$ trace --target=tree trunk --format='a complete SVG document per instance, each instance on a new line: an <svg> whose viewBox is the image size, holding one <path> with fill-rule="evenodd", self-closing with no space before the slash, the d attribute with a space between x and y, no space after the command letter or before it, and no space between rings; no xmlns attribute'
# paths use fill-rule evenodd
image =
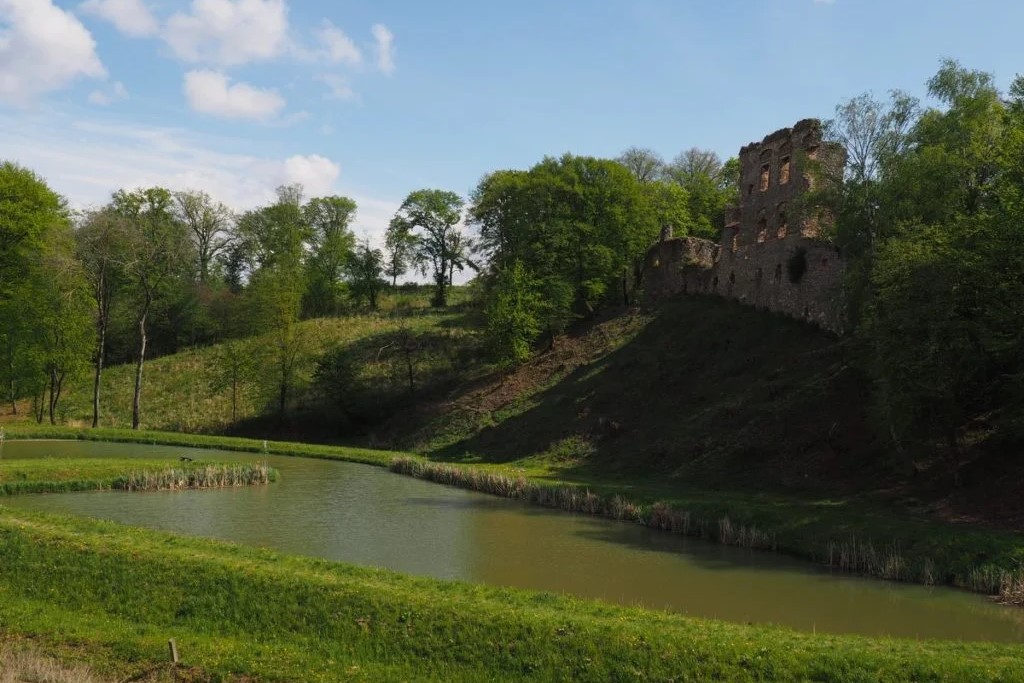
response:
<svg viewBox="0 0 1024 683"><path fill-rule="evenodd" d="M105 340L107 323L106 317L101 311L98 323L99 330L98 339L98 347L96 357L93 392L93 413L92 428L98 428L100 407L99 404L101 381L101 377L104 363L105 353Z"/></svg>
<svg viewBox="0 0 1024 683"><path fill-rule="evenodd" d="M231 419L234 424L237 420L237 397L238 379L236 373L232 378L232 396Z"/></svg>
<svg viewBox="0 0 1024 683"><path fill-rule="evenodd" d="M143 368L147 341L146 326L146 320L148 315L149 303L149 297L147 296L146 304L142 313L139 318L140 347L138 359L136 367L133 402L132 417L132 429L137 431L140 427L141 393Z"/></svg>
<svg viewBox="0 0 1024 683"><path fill-rule="evenodd" d="M51 368L50 371L49 392L48 409L49 420L51 425L56 425L55 416L55 412L57 392L57 374L55 369Z"/></svg>

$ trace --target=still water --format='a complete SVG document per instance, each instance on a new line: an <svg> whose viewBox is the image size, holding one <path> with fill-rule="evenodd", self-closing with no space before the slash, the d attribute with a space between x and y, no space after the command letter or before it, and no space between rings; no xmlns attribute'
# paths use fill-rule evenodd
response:
<svg viewBox="0 0 1024 683"><path fill-rule="evenodd" d="M203 491L140 493L103 492L22 496L0 499L3 506L90 516L135 525L261 546L285 552L380 567L427 576L550 591L737 622L782 624L801 630L919 638L1024 642L1024 610L1000 607L976 595L950 589L896 584L833 574L812 565L770 553L742 550L646 529L638 525L552 511L396 475L379 468L349 463L271 456L266 460L282 474L278 482L266 487ZM6 442L0 451L2 459L57 457L115 457L261 460L263 456L161 446L51 441Z"/></svg>

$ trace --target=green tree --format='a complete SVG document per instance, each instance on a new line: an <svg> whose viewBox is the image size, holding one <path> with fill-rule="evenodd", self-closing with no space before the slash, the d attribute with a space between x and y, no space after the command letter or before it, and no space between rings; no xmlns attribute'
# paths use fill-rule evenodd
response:
<svg viewBox="0 0 1024 683"><path fill-rule="evenodd" d="M148 327L153 306L167 293L169 286L183 263L191 263L187 227L173 214L173 198L171 192L162 187L130 191L120 190L113 195L112 210L124 220L127 227L126 244L127 257L125 267L131 282L131 290L136 301L136 321L138 336L132 418L132 429L139 429L141 420L141 400L143 371L148 339Z"/></svg>
<svg viewBox="0 0 1024 683"><path fill-rule="evenodd" d="M332 196L310 199L303 208L303 217L309 228L309 253L307 260L309 286L306 296L306 314L311 316L338 315L344 295L343 277L355 246L355 237L350 228L356 214L357 206L355 201L346 197Z"/></svg>
<svg viewBox="0 0 1024 683"><path fill-rule="evenodd" d="M256 330L267 334L269 341L266 347L266 362L272 370L260 375L273 398L279 423L286 421L289 403L294 391L299 369L306 356L307 339L299 323L302 301L306 293L306 279L303 269L303 257L312 233L301 209L301 189L297 185L278 188L278 202L246 213L239 222L239 233L249 259L251 272L246 293L251 319Z"/></svg>
<svg viewBox="0 0 1024 683"><path fill-rule="evenodd" d="M524 361L530 356L533 344L542 330L540 319L542 301L529 274L518 259L507 268L496 274L494 286L487 303L486 314L488 340L497 358L505 363L516 364Z"/></svg>
<svg viewBox="0 0 1024 683"><path fill-rule="evenodd" d="M417 238L411 231L410 227L404 220L392 219L387 230L385 238L385 252L384 273L391 281L391 285L393 289L397 286L397 279L415 266Z"/></svg>
<svg viewBox="0 0 1024 683"><path fill-rule="evenodd" d="M418 262L431 268L435 287L432 304L442 308L447 305L448 293L453 269L464 269L464 255L461 249L465 244L458 226L462 218L463 200L453 192L425 189L410 193L398 210L392 223L397 231L416 235L415 250Z"/></svg>
<svg viewBox="0 0 1024 683"><path fill-rule="evenodd" d="M387 285L382 279L384 257L380 250L372 248L369 241L365 239L359 243L351 254L346 267L351 285L352 296L358 303L363 301L370 310L377 310L379 293Z"/></svg>
<svg viewBox="0 0 1024 683"><path fill-rule="evenodd" d="M87 212L75 235L77 245L76 249L94 306L95 334L93 393L93 410L92 427L96 428L99 424L101 383L105 360L108 331L111 323L112 305L117 294L125 286L125 269L128 259L126 244L128 230L126 219L109 209Z"/></svg>
<svg viewBox="0 0 1024 683"><path fill-rule="evenodd" d="M67 218L64 200L47 186L45 182L30 170L5 160L0 165L0 298L10 295L10 291L26 275L43 243L47 231L55 225L65 222Z"/></svg>
<svg viewBox="0 0 1024 683"><path fill-rule="evenodd" d="M719 156L713 151L696 148L691 148L680 153L666 169L665 177L675 182L687 191L690 215L693 222L691 233L696 236L717 240L723 227L726 207L738 201L739 163L732 160L723 164Z"/></svg>

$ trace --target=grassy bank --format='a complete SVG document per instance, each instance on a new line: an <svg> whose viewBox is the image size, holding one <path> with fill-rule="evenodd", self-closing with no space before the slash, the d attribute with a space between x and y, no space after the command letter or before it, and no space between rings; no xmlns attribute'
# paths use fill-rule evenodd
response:
<svg viewBox="0 0 1024 683"><path fill-rule="evenodd" d="M343 680L534 681L649 681L688 680L852 682L859 681L1015 681L1024 678L1024 648L1004 645L935 643L802 634L779 628L741 626L529 592L431 580L87 520L0 509L0 624L9 637L29 635L68 660L86 661L100 670L141 671L166 660L166 639L176 638L185 664L200 681L241 674L265 680L339 681Z"/></svg>
<svg viewBox="0 0 1024 683"><path fill-rule="evenodd" d="M0 460L0 495L106 490L143 491L219 488L267 484L277 478L277 472L263 463L230 464L207 462L146 461L114 459L33 459L29 460Z"/></svg>

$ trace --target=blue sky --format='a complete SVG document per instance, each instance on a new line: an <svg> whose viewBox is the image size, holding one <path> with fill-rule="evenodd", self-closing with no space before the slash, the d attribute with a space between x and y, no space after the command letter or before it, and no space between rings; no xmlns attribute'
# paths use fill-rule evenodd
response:
<svg viewBox="0 0 1024 683"><path fill-rule="evenodd" d="M861 92L902 88L920 95L942 56L994 73L1004 88L1024 66L1024 1L876 0L634 0L630 2L405 0L316 2L312 0L0 0L0 155L35 169L76 206L102 203L115 188L155 184L203 189L238 209L268 201L276 184L302 181L312 194L345 193L361 204L357 230L377 237L406 193L424 186L452 189L466 196L483 174L497 168L527 168L544 156L572 152L611 157L632 144L652 148L669 158L690 146L710 147L726 158L747 142L808 116L828 118L837 102Z"/></svg>

